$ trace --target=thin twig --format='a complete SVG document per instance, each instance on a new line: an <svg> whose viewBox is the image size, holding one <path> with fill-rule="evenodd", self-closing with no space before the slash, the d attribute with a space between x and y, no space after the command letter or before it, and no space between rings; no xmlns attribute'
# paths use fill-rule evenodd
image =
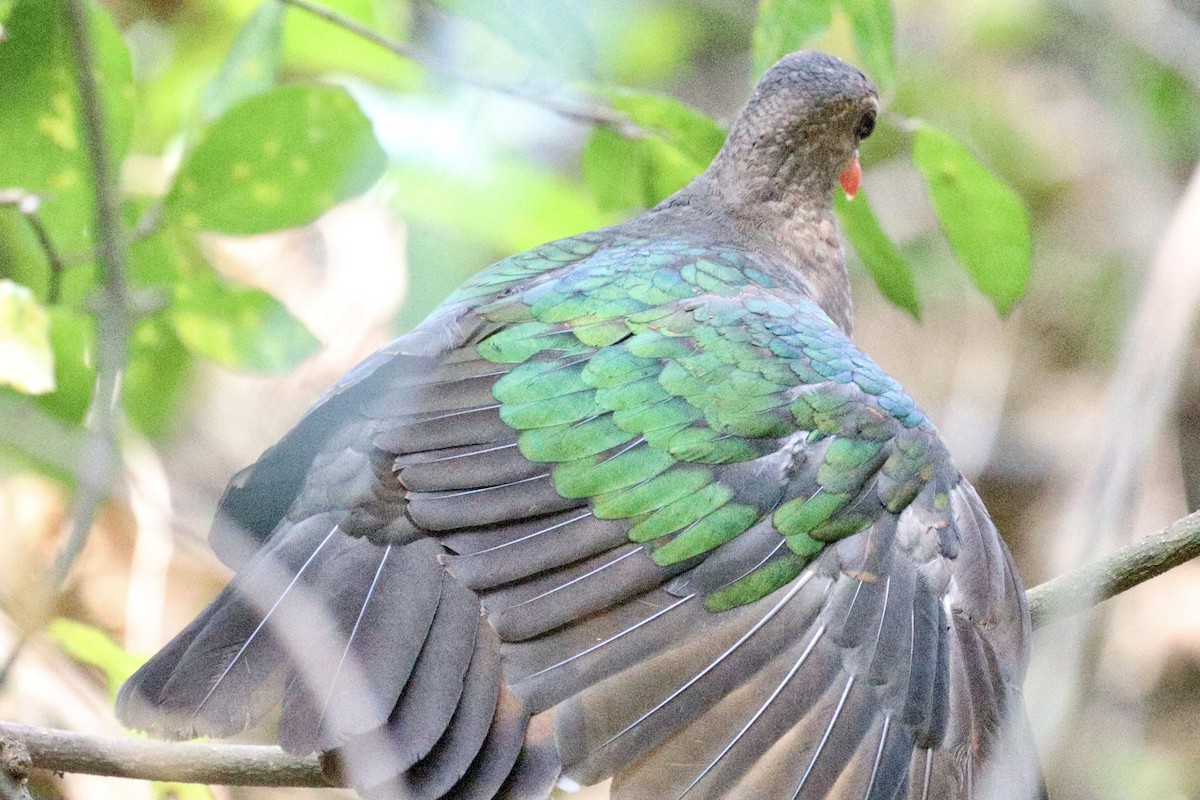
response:
<svg viewBox="0 0 1200 800"><path fill-rule="evenodd" d="M609 107L583 104L556 96L532 85L506 83L465 71L409 44L386 37L342 14L306 0L277 0L282 4L300 9L348 31L403 58L416 62L432 72L440 74L460 83L518 98L545 108L566 118L587 124L611 129L628 138L643 138L644 132L625 115Z"/></svg>
<svg viewBox="0 0 1200 800"><path fill-rule="evenodd" d="M51 305L57 304L61 297L62 276L65 270L65 264L53 243L40 217L39 211L42 199L38 195L25 192L21 190L0 190L0 206L8 206L17 209L29 225L46 257L50 272L47 294L47 303Z"/></svg>
<svg viewBox="0 0 1200 800"><path fill-rule="evenodd" d="M125 737L88 735L62 730L36 727L3 722L0 726L0 740L22 743L29 752L34 767L57 772L81 773L103 776L204 784L309 787L330 787L330 783L321 772L317 758L291 755L276 747L267 746L163 742Z"/></svg>
<svg viewBox="0 0 1200 800"><path fill-rule="evenodd" d="M120 221L116 184L111 173L104 114L94 73L95 57L88 31L87 4L82 0L64 0L67 26L80 101L80 109L95 193L95 228L100 286L99 307L95 310L97 333L95 390L88 414L90 433L76 473L77 489L72 504L69 534L55 561L50 579L55 588L64 581L83 548L99 507L111 489L117 462L117 435L122 376L128 361L128 340L131 323L124 254L125 243Z"/></svg>
<svg viewBox="0 0 1200 800"><path fill-rule="evenodd" d="M148 238L158 230L163 220L165 209L165 198L159 198L149 205L139 218L126 242L127 246Z"/></svg>
<svg viewBox="0 0 1200 800"><path fill-rule="evenodd" d="M1166 529L1120 549L1108 557L1051 580L1031 589L1027 592L1034 628L1040 627L1089 608L1200 555L1200 510L1173 523Z"/></svg>
<svg viewBox="0 0 1200 800"><path fill-rule="evenodd" d="M165 781L237 785L313 787L331 786L315 757L300 757L282 752L278 747L187 743L164 743L141 739L96 736L0 722L0 741L19 741L29 752L34 768L58 772L70 772ZM1200 512L1196 512L1153 535L1102 560L1037 586L1027 593L1036 627L1041 627L1099 603L1200 555Z"/></svg>

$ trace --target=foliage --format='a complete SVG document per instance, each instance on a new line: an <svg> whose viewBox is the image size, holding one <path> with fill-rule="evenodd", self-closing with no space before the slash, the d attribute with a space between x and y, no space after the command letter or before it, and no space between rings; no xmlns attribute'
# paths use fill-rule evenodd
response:
<svg viewBox="0 0 1200 800"><path fill-rule="evenodd" d="M928 43L894 30L932 11L882 0L759 0L756 15L743 0L593 0L565 3L549 0L320 0L321 4L444 62L445 70L416 64L280 0L89 0L90 29L110 155L128 176L152 162L161 182L121 181L134 323L122 399L125 420L153 440L168 437L194 366L200 360L230 369L276 374L291 370L319 344L276 297L221 273L205 259L211 234L242 236L308 224L337 203L370 190L406 223L411 282L397 327L410 327L470 273L496 258L556 237L610 224L661 201L705 167L724 137L704 83L735 84L732 94L788 51L819 46L859 65L881 89L880 129L863 147L867 191L836 206L858 275L869 275L890 303L917 318L970 280L1003 315L1012 311L1030 281L1032 245L1029 201L1040 231L1065 171L1083 131L1058 129L1054 118L1036 120L1053 131L1062 152L1038 151L1013 109L1004 107L996 63L1029 64L1064 50L1090 81L1109 82L1171 171L1190 167L1199 152L1200 91L1181 74L1127 43L1120 48L1052 12L1017 2L964 5L973 22L945 36L943 61L921 57ZM81 435L95 384L97 268L92 183L60 1L0 0L0 406ZM1113 259L1093 258L1082 246L1088 272L1041 303L1069 306L1094 285L1108 288L1102 312L1063 314L1046 324L1076 359L1086 346L1109 353L1126 287ZM903 186L924 228L896 224L898 198L878 176L899 171L926 188L928 203ZM540 105L601 111L594 125L536 110ZM532 102L471 88L463 73L531 98ZM66 633L51 631L71 653L87 633ZM51 470L35 452L21 452L15 463ZM64 271L59 275L34 223L41 224ZM29 437L15 437L0 448L30 448Z"/></svg>
<svg viewBox="0 0 1200 800"><path fill-rule="evenodd" d="M468 169L450 162L431 140L414 147L380 146L372 127L400 108L402 126L420 125L400 92L378 80L380 54L363 41L329 55L320 34L349 35L280 2L211 1L210 6L228 21L224 57L192 69L193 102L180 90L179 64L160 69L161 81L146 77L110 14L92 0L89 15L106 131L115 164L164 140L183 151L165 194L123 198L131 237L130 272L137 305L153 309L135 328L125 405L132 422L155 437L169 430L170 410L196 356L236 370L285 371L312 352L318 343L277 301L261 290L238 286L208 266L195 242L199 232L246 235L306 224L336 204L367 190L386 169L395 208L407 218L435 229L463 231L496 254L531 246L544 239L610 223L676 191L707 165L723 141L723 130L711 117L653 89L613 86L597 75L623 73L621 49L636 27L655 25L664 41L688 41L664 36L672 18L631 18L624 29L583 10L562 15L556 4L534 4L521 10L465 0L436 2L439 13L494 43L485 56L499 74L537 63L579 87L579 98L605 106L633 127L595 125L581 152L581 182L566 181L525 161L488 157ZM52 279L47 261L16 208L0 208L0 223L12 257L4 265L26 319L49 319L5 340L47 367L45 340L53 350L54 376L7 382L32 394L57 386L36 401L46 413L79 425L91 396L93 335L87 314L95 290L93 194L82 136L81 113L59 4L17 0L6 20L7 41L0 47L0 71L15 77L0 84L0 141L8 156L0 162L0 187L33 196L51 243L68 261L60 303L47 314L36 297L49 295ZM946 235L981 290L1003 311L1019 297L1028 275L1028 227L1020 202L962 147L927 126L916 126L914 153ZM844 18L862 64L888 94L895 81L892 8L887 0L762 0L752 39L757 72L784 53L808 45ZM889 300L916 316L920 311L910 269L863 199L838 205L843 227L860 258ZM301 78L337 64L379 84L379 90L341 88ZM346 0L329 4L378 29L384 20L370 0ZM152 110L174 84L173 103L186 107L173 133ZM1009 210L979 227L966 212L999 199ZM938 144L941 162L952 156L962 180L951 180L946 168L928 169L932 144ZM604 35L579 38L592 27Z"/></svg>

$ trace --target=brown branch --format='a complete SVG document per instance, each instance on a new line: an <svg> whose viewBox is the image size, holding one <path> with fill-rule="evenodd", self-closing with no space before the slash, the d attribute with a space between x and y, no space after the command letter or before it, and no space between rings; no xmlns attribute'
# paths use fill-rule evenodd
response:
<svg viewBox="0 0 1200 800"><path fill-rule="evenodd" d="M611 129L628 138L642 138L645 132L627 117L614 109L602 106L583 104L556 96L532 85L506 83L465 71L407 43L397 41L376 32L349 17L307 0L277 0L283 5L295 7L344 29L371 43L383 48L400 57L416 62L429 70L463 84L517 98L538 105L564 117L582 123Z"/></svg>
<svg viewBox="0 0 1200 800"><path fill-rule="evenodd" d="M0 190L0 206L13 207L23 216L38 242L47 260L50 272L47 294L47 304L53 305L59 302L61 295L62 276L65 270L65 264L53 243L39 215L42 197L17 189Z"/></svg>
<svg viewBox="0 0 1200 800"><path fill-rule="evenodd" d="M118 456L117 436L122 376L128 361L128 343L131 321L124 254L125 242L121 228L116 183L112 174L106 134L104 113L94 72L95 58L89 32L85 0L63 0L87 149L95 194L95 231L101 292L95 313L97 330L95 390L88 414L90 433L76 473L77 489L72 503L70 532L54 563L50 579L55 588L65 580L87 539L99 507L110 492Z"/></svg>
<svg viewBox="0 0 1200 800"><path fill-rule="evenodd" d="M298 757L268 746L174 743L119 737L104 737L0 722L0 750L7 743L19 743L28 751L34 769L166 781L232 785L323 787L333 785L323 774L316 756ZM1200 510L1177 521L1163 531L1120 550L1109 557L1038 586L1027 593L1036 628L1091 607L1200 555Z"/></svg>

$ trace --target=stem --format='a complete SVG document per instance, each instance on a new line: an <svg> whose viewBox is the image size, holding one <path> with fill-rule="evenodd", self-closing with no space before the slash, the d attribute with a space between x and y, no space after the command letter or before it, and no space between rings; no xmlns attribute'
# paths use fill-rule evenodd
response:
<svg viewBox="0 0 1200 800"><path fill-rule="evenodd" d="M277 0L283 5L295 7L344 29L398 56L415 62L430 70L464 84L518 98L540 106L569 119L611 129L628 138L641 138L645 135L640 128L617 110L601 106L582 104L555 96L533 86L505 83L467 72L409 44L386 37L370 29L353 19L307 0Z"/></svg>
<svg viewBox="0 0 1200 800"><path fill-rule="evenodd" d="M66 265L53 243L38 213L41 203L39 196L18 190L2 190L0 194L0 206L13 207L22 215L34 234L47 260L50 272L47 295L47 304L54 305L60 301L62 278Z"/></svg>
<svg viewBox="0 0 1200 800"><path fill-rule="evenodd" d="M124 254L124 238L121 227L116 186L112 174L106 136L104 114L93 70L95 58L88 30L86 3L82 0L63 0L79 97L82 122L95 192L95 226L100 286L99 306L95 311L97 330L95 391L88 414L90 433L76 473L77 490L72 504L69 535L55 561L50 579L55 588L65 580L84 545L100 505L110 492L118 456L117 435L122 376L128 360L128 341L131 324Z"/></svg>
<svg viewBox="0 0 1200 800"><path fill-rule="evenodd" d="M104 737L0 722L0 750L8 742L19 742L28 750L34 769L165 781L231 785L322 787L330 786L315 756L297 757L272 746L226 745L191 743L168 743L121 737ZM1163 531L1120 550L1109 557L1038 586L1027 592L1035 627L1041 627L1091 607L1200 555L1200 510L1177 521Z"/></svg>

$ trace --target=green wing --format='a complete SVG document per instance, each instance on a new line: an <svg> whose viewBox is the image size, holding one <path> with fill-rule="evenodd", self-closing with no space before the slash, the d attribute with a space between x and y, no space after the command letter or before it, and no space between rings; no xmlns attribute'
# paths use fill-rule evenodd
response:
<svg viewBox="0 0 1200 800"><path fill-rule="evenodd" d="M375 728L392 746L362 789L400 780L405 796L545 796L560 775L586 785L615 775L614 798L690 800L775 797L968 798L986 769L1025 781L1032 758L1002 739L1003 727L1019 719L1021 671L1028 658L1028 615L1008 555L973 490L958 474L935 432L910 399L797 288L771 279L785 273L744 250L678 241L646 241L603 230L522 253L482 272L418 329L380 351L342 379L283 441L234 481L221 514L251 536L245 555L226 545L222 556L244 565L235 584L132 681L122 700L123 719L176 736L229 733L281 701L280 741L295 750L331 749ZM330 600L337 646L283 654L260 632L299 584ZM356 697L342 663L359 663L373 688L345 724L320 711ZM295 575L260 598L258 573L275 561ZM316 677L307 693L294 678L306 669ZM1026 787L997 796L1029 797ZM247 697L264 698L247 715Z"/></svg>
<svg viewBox="0 0 1200 800"><path fill-rule="evenodd" d="M502 421L520 432L517 442L525 459L550 465L556 491L565 498L587 499L596 518L625 521L629 539L642 544L663 568L701 557L758 525L771 525L787 546L708 596L709 609L722 609L754 601L796 577L827 544L867 528L884 513L899 514L948 462L934 430L897 384L857 350L816 305L801 296L786 297L738 251L681 247L639 251L636 244L514 296L477 309L480 316L510 323L478 344L479 356L511 369L492 387Z"/></svg>

